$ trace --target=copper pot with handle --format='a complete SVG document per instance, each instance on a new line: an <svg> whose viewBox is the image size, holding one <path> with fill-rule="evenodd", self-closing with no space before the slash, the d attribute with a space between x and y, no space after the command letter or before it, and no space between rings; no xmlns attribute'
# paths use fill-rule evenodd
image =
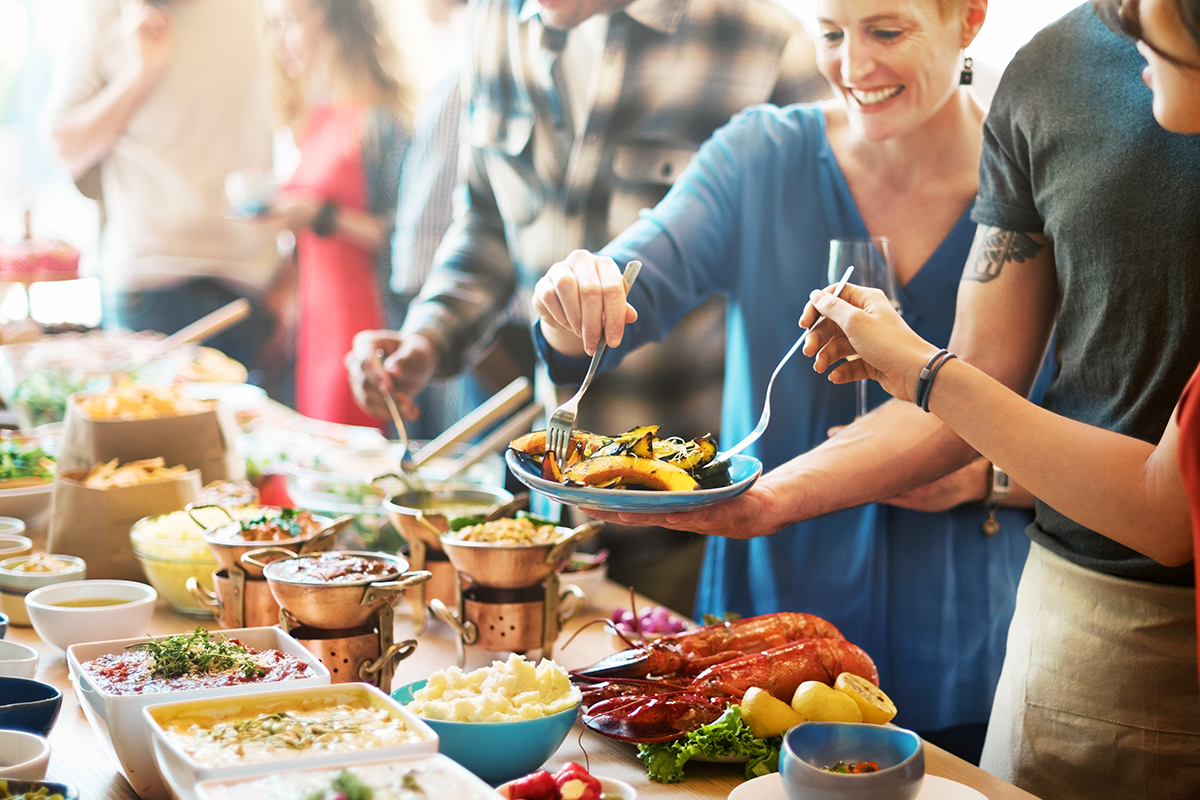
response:
<svg viewBox="0 0 1200 800"><path fill-rule="evenodd" d="M511 545L500 542L486 542L466 541L455 537L452 532L441 535L441 543L448 557L457 570L470 576L475 583L489 587L514 589L538 584L560 568L580 544L597 533L604 525L602 521L592 520L573 529L558 526L556 539L547 543Z"/></svg>
<svg viewBox="0 0 1200 800"><path fill-rule="evenodd" d="M268 546L289 550L292 554L316 552L327 548L339 532L354 521L354 515L344 515L335 519L314 515L310 515L317 528L298 536L269 540L244 540L237 536L245 521L236 519L221 505L197 505L188 507L188 512L207 507L219 508L231 517L229 523L205 529L203 539L208 545L220 567L226 570L237 568L244 569L249 578L262 578L261 568L241 562L241 555ZM263 507L265 511L273 507Z"/></svg>
<svg viewBox="0 0 1200 800"><path fill-rule="evenodd" d="M410 571L406 559L382 553L362 551L329 551L317 554L299 555L285 548L266 547L243 554L241 560L246 567L260 569L277 603L301 624L327 630L338 630L361 626L373 619L382 608L393 605L405 589L423 584L432 576L427 570Z"/></svg>

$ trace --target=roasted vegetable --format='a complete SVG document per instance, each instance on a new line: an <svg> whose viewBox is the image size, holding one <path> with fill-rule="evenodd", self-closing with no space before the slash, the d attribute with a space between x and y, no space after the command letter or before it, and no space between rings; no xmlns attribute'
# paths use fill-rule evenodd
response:
<svg viewBox="0 0 1200 800"><path fill-rule="evenodd" d="M536 431L514 440L509 447L547 481L599 488L636 488L666 491L688 491L700 488L714 488L730 485L729 460L713 464L717 451L717 442L708 435L689 441L677 437L658 438L658 425L637 427L613 438L578 430L573 432L568 457L562 462L546 449L546 431Z"/></svg>
<svg viewBox="0 0 1200 800"><path fill-rule="evenodd" d="M611 485L617 481L624 485L638 485L657 490L684 491L697 489L698 485L695 479L685 471L662 461L630 456L599 456L584 460L571 467L563 473L563 482L568 484L598 486Z"/></svg>

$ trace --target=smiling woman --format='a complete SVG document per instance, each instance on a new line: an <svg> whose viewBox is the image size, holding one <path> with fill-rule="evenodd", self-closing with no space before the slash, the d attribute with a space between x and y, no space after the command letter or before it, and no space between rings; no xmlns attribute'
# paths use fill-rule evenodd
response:
<svg viewBox="0 0 1200 800"><path fill-rule="evenodd" d="M983 113L960 81L965 51L985 23L987 0L819 0L818 64L837 98L819 106L753 109L737 116L707 143L660 205L596 256L579 250L551 268L534 290L542 353L559 383L579 379L602 327L610 347L603 368L643 342L661 339L681 316L714 292L730 301L721 443L725 448L751 431L776 361L796 338L795 317L812 287L825 284L829 239L890 237L902 305L932 337L949 340L958 283L974 229L968 216L977 187ZM826 441L828 429L853 417L855 396L803 369L779 373L774 398L784 398L780 412L753 448L765 471L755 484L718 505L647 508L625 499L651 493L616 492L622 499L594 516L627 524L653 524L710 534L697 602L698 613L755 615L799 608L830 619L883 664L882 684L905 714L901 723L938 737L960 754L977 757L1003 655L1002 641L1027 545L1023 530L1029 516L1018 509L999 509L1000 533L990 538L983 534L985 462L967 466L953 510L934 513L869 505L794 525L788 499L804 493L805 479L788 470L789 459ZM634 259L646 264L627 296L615 265ZM592 509L600 503L589 498L578 503Z"/></svg>

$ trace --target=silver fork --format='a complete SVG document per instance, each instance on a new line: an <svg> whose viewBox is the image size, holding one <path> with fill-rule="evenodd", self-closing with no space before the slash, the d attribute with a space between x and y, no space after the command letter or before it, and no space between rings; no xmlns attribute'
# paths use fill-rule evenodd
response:
<svg viewBox="0 0 1200 800"><path fill-rule="evenodd" d="M547 448L553 452L561 465L567 458L580 400L590 385L606 347L603 331L585 377L577 392L554 411L548 422L546 436ZM623 274L623 281L627 293L632 286L642 266L640 261L635 260L629 262Z"/></svg>
<svg viewBox="0 0 1200 800"><path fill-rule="evenodd" d="M776 366L769 380L766 390L763 410L757 424L750 434L729 449L718 454L712 461L726 459L740 452L756 441L769 425L770 413L771 392L776 378L782 368L801 347L811 333L825 317L819 317L812 326L804 331ZM834 297L838 297L854 270L854 266L848 266L832 293Z"/></svg>

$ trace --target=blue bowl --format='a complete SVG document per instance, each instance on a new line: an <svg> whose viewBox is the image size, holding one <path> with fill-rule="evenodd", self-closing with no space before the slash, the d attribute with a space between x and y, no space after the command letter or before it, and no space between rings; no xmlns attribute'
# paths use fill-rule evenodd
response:
<svg viewBox="0 0 1200 800"><path fill-rule="evenodd" d="M6 635L9 623L9 618L5 613L0 613L0 639L3 639Z"/></svg>
<svg viewBox="0 0 1200 800"><path fill-rule="evenodd" d="M912 800L919 794L925 771L924 745L917 734L901 728L861 723L805 722L785 733L780 760L780 771L788 800ZM840 761L850 762L871 761L878 763L879 772L860 774L838 774L825 771L822 767L831 766Z"/></svg>
<svg viewBox="0 0 1200 800"><path fill-rule="evenodd" d="M54 686L32 679L5 676L0 678L0 728L22 730L47 736L57 720L62 703L62 693Z"/></svg>
<svg viewBox="0 0 1200 800"><path fill-rule="evenodd" d="M440 737L439 751L490 784L497 785L538 770L562 744L576 719L579 709L577 705L571 709L546 717L508 722L452 722L422 718ZM411 702L415 692L425 686L426 681L422 680L401 687L392 692L392 697L403 704Z"/></svg>
<svg viewBox="0 0 1200 800"><path fill-rule="evenodd" d="M62 796L64 800L79 800L79 795L76 789L66 784L45 781L27 780L1 779L7 781L7 793L12 796L20 796L24 794L32 793L44 788L46 797L51 797L57 794Z"/></svg>

